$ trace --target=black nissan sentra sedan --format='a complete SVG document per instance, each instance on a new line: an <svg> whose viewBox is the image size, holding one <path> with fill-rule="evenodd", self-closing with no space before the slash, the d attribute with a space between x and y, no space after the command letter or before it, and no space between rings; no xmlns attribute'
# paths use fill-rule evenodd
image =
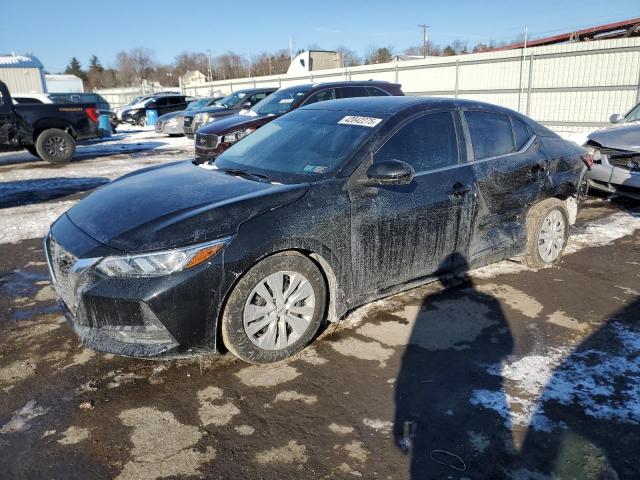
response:
<svg viewBox="0 0 640 480"><path fill-rule="evenodd" d="M281 360L304 348L327 321L335 321L358 305L451 272L521 255L526 263L538 267L555 263L562 254L576 210L579 186L589 160L585 151L517 112L479 102L409 97L377 97L328 101L301 108L274 121L229 148L212 163L175 162L130 173L88 195L53 224L45 244L53 282L70 322L85 344L95 349L133 356L179 355L194 348L227 349L248 362L263 363Z"/></svg>

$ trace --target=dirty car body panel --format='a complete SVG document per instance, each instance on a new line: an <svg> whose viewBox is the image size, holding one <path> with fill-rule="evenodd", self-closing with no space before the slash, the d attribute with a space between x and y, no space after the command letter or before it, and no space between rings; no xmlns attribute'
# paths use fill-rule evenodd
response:
<svg viewBox="0 0 640 480"><path fill-rule="evenodd" d="M531 206L548 197L575 197L585 167L580 158L584 151L516 112L471 101L404 97L380 97L329 101L299 109L276 120L227 150L212 163L177 162L128 174L86 197L54 223L45 244L53 282L70 322L86 344L95 349L133 356L180 355L198 347L216 350L223 307L236 283L252 266L276 252L295 251L310 258L323 272L329 293L327 318L332 322L363 303L409 287L468 264L472 267L510 257L522 251L526 236L523 220ZM135 257L199 245L220 241L225 246L207 261L175 273L137 278L106 276L100 265L113 256ZM476 160L477 156L493 153L473 148L482 138L469 122L469 111L481 111L525 124L524 133L512 142L511 151ZM408 184L373 185L365 181L365 172L375 164L391 160L408 162L416 172Z"/></svg>

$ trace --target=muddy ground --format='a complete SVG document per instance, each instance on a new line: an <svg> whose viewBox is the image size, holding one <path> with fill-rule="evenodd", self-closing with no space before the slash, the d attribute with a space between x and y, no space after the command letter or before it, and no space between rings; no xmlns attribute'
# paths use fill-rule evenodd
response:
<svg viewBox="0 0 640 480"><path fill-rule="evenodd" d="M13 198L0 213L0 311L0 479L154 479L158 478L267 479L347 478L387 479L476 478L544 479L549 478L612 479L639 478L640 404L640 217L637 205L595 197L582 208L568 253L558 267L533 272L512 261L471 272L467 279L436 283L366 306L324 331L313 345L288 362L269 366L249 366L227 355L180 361L153 362L116 357L82 348L58 311L48 279L41 246L47 219L86 194L78 181L66 191L47 197L51 183L21 184L17 197L15 182L31 180L26 170L49 168L17 157L0 157L0 198ZM188 154L188 144L164 140L165 150L146 155L104 151L35 178L113 177L115 171L126 171L141 163L177 160ZM132 141L154 142L151 132L140 132Z"/></svg>

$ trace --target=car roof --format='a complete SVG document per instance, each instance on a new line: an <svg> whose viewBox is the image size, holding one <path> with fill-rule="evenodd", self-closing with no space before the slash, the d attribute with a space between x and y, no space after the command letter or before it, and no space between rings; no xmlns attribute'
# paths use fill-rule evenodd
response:
<svg viewBox="0 0 640 480"><path fill-rule="evenodd" d="M523 116L517 112L492 104L477 101L443 97L396 96L374 96L372 97L356 97L319 102L300 108L308 109L342 111L349 110L385 114L393 114L414 106L421 105L432 108L466 108L485 109L512 115L515 114L519 117Z"/></svg>
<svg viewBox="0 0 640 480"><path fill-rule="evenodd" d="M345 81L323 82L300 84L284 87L280 89L284 91L305 88L309 90L309 91L335 87L364 86L400 86L400 85L385 81L367 80L365 81Z"/></svg>
<svg viewBox="0 0 640 480"><path fill-rule="evenodd" d="M231 93L251 93L263 91L275 91L279 88L275 87L263 87L261 88L254 88L237 90Z"/></svg>

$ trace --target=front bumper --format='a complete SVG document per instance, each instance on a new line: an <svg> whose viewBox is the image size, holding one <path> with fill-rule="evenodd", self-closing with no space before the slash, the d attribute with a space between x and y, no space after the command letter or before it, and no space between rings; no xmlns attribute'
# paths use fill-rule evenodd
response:
<svg viewBox="0 0 640 480"><path fill-rule="evenodd" d="M162 134L173 135L184 134L183 122L178 121L174 122L169 121L165 122L159 122L156 124L155 131Z"/></svg>
<svg viewBox="0 0 640 480"><path fill-rule="evenodd" d="M167 276L144 278L117 278L104 276L94 267L100 258L76 258L50 235L45 240L45 249L52 283L64 311L66 319L85 345L95 350L133 357L153 357L164 354L179 355L193 347L207 346L210 351L215 351L215 323L207 320L217 317L219 303L212 303L211 285L219 283L223 276L222 266L213 260L190 270Z"/></svg>
<svg viewBox="0 0 640 480"><path fill-rule="evenodd" d="M602 155L601 159L598 163L594 163L588 172L587 177L590 187L599 190L624 195L635 198L640 198L640 169L633 169L623 166L615 159L613 164L609 159L607 155Z"/></svg>

